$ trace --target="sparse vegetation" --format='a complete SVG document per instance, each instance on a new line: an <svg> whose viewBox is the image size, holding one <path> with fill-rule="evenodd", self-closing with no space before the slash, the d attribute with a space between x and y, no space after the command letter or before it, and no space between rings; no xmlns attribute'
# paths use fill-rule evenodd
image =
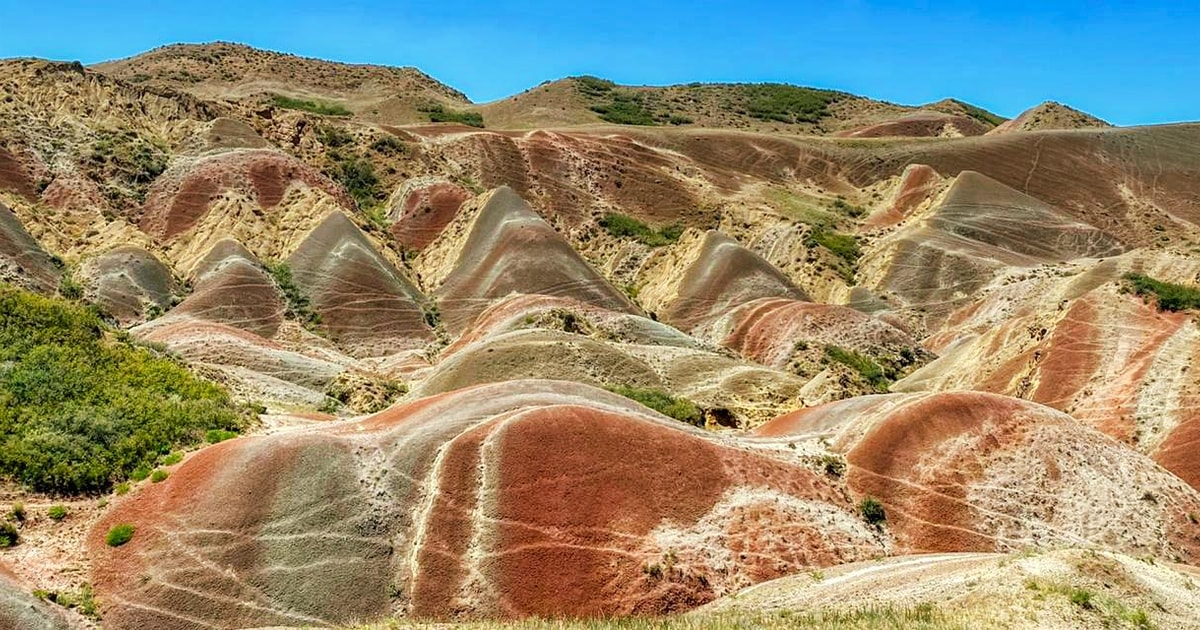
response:
<svg viewBox="0 0 1200 630"><path fill-rule="evenodd" d="M1168 311L1179 311L1200 309L1200 287L1195 287L1161 281L1140 273L1129 273L1124 276L1127 289L1135 294L1147 299L1154 299L1159 310Z"/></svg>
<svg viewBox="0 0 1200 630"><path fill-rule="evenodd" d="M6 520L0 522L0 548L7 548L15 546L19 543L19 534L18 530L14 524Z"/></svg>
<svg viewBox="0 0 1200 630"><path fill-rule="evenodd" d="M986 124L993 126L997 126L1008 120L979 107L955 99L954 102L962 107L967 115Z"/></svg>
<svg viewBox="0 0 1200 630"><path fill-rule="evenodd" d="M160 453L197 442L209 429L239 430L249 419L217 385L196 378L178 364L114 335L92 309L2 286L0 289L0 473L39 491L66 493L105 491L140 468L151 466Z"/></svg>
<svg viewBox="0 0 1200 630"><path fill-rule="evenodd" d="M456 123L479 128L485 128L484 119L480 113L448 109L440 104L426 105L418 110L426 114L431 122L445 122Z"/></svg>
<svg viewBox="0 0 1200 630"><path fill-rule="evenodd" d="M616 213L607 213L601 219L599 223L611 236L618 238L633 238L650 247L660 247L676 242L682 234L684 228L680 225L674 224L655 229L636 219L627 215Z"/></svg>
<svg viewBox="0 0 1200 630"><path fill-rule="evenodd" d="M700 408L693 402L684 398L672 396L660 390L634 387L624 385L608 386L608 390L637 402L662 414L688 424L699 427L704 427L704 419Z"/></svg>
<svg viewBox="0 0 1200 630"><path fill-rule="evenodd" d="M350 145L355 144L355 140L354 136L340 127L332 125L322 125L317 128L316 133L317 139L328 148L338 148Z"/></svg>
<svg viewBox="0 0 1200 630"><path fill-rule="evenodd" d="M856 351L829 344L824 351L826 360L843 365L857 373L865 382L881 392L886 392L892 380L883 367L871 358Z"/></svg>
<svg viewBox="0 0 1200 630"><path fill-rule="evenodd" d="M978 627L977 623L948 614L930 603L907 606L871 602L854 607L817 609L804 611L782 610L775 612L749 611L661 617L641 616L605 619L529 619L505 622L466 622L455 626L462 630L716 630L752 628L767 630L960 630ZM406 619L389 621L360 630L417 629L442 627L433 623L425 624ZM643 572L652 579L661 579L668 574L663 565L651 564L643 567Z"/></svg>
<svg viewBox="0 0 1200 630"><path fill-rule="evenodd" d="M67 509L64 505L58 504L50 507L47 512L47 516L54 521L60 521L65 519L67 515Z"/></svg>
<svg viewBox="0 0 1200 630"><path fill-rule="evenodd" d="M283 294L287 304L286 315L290 318L294 319L307 329L311 331L318 331L321 324L321 317L312 307L308 298L295 282L289 265L284 261L267 265L268 270Z"/></svg>
<svg viewBox="0 0 1200 630"><path fill-rule="evenodd" d="M403 142L394 136L388 135L379 137L372 142L370 146L371 150L384 155L398 155L408 153L408 146Z"/></svg>
<svg viewBox="0 0 1200 630"><path fill-rule="evenodd" d="M133 525L127 524L118 524L110 529L106 536L105 541L108 546L114 547L118 547L127 543L133 538L136 529Z"/></svg>
<svg viewBox="0 0 1200 630"><path fill-rule="evenodd" d="M590 109L600 115L601 119L609 123L630 125L651 126L658 124L653 113L644 105L644 97L638 94L626 91L613 91L610 95L610 100L601 104L592 105Z"/></svg>
<svg viewBox="0 0 1200 630"><path fill-rule="evenodd" d="M380 185L380 181L371 162L362 158L348 157L335 153L330 156L334 164L328 173L330 177L341 184L355 201L361 209L366 210L386 199L386 193Z"/></svg>
<svg viewBox="0 0 1200 630"><path fill-rule="evenodd" d="M160 458L160 464L164 466L172 466L181 462L183 458L183 453L178 450Z"/></svg>
<svg viewBox="0 0 1200 630"><path fill-rule="evenodd" d="M166 471L161 469L157 469L151 474L150 479L152 483L159 483L167 479L170 474Z"/></svg>
<svg viewBox="0 0 1200 630"><path fill-rule="evenodd" d="M866 497L858 503L858 510L862 518L869 524L875 526L882 526L887 521L886 512L881 502L877 499L873 497Z"/></svg>
<svg viewBox="0 0 1200 630"><path fill-rule="evenodd" d="M846 460L841 456L833 454L823 454L817 458L817 463L826 474L835 478L841 478L845 473L847 466Z"/></svg>
<svg viewBox="0 0 1200 630"><path fill-rule="evenodd" d="M77 591L53 591L37 590L33 591L33 595L45 601L70 609L74 609L82 615L94 621L101 620L91 584L84 583Z"/></svg>
<svg viewBox="0 0 1200 630"><path fill-rule="evenodd" d="M143 138L133 131L101 131L93 143L84 165L86 174L100 186L109 200L118 206L131 206L143 202L150 183L165 171L168 165L167 153L162 146Z"/></svg>
<svg viewBox="0 0 1200 630"><path fill-rule="evenodd" d="M746 100L746 112L756 118L792 124L803 123L818 123L823 118L829 115L828 106L844 96L837 92L780 84L757 84L741 86Z"/></svg>
<svg viewBox="0 0 1200 630"><path fill-rule="evenodd" d="M851 265L856 264L861 255L857 239L854 235L839 233L817 228L811 232L806 243L809 247L816 245L826 249Z"/></svg>
<svg viewBox="0 0 1200 630"><path fill-rule="evenodd" d="M353 113L340 104L313 101L273 94L270 99L274 106L284 109L296 110L324 116L349 116Z"/></svg>

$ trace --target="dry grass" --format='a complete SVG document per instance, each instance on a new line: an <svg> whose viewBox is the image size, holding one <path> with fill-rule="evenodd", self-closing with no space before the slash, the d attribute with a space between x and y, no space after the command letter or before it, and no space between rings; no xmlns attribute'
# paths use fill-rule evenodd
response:
<svg viewBox="0 0 1200 630"><path fill-rule="evenodd" d="M906 630L950 630L979 627L964 619L947 614L931 604L922 604L914 607L903 607L888 605L866 605L855 608L808 611L783 611L775 613L745 612L732 612L659 618L642 617L566 620L534 619L506 622L492 621L457 623L419 622L400 620L364 627L359 630L398 630L403 629L426 630L564 630L684 630L739 629Z"/></svg>

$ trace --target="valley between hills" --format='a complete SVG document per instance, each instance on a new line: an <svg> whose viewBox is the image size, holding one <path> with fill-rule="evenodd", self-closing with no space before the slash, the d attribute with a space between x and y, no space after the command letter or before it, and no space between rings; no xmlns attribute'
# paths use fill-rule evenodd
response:
<svg viewBox="0 0 1200 630"><path fill-rule="evenodd" d="M25 629L402 628L1200 628L1200 123L1120 128L1060 103L1043 103L1010 120L956 99L908 107L841 92L771 84L625 86L587 75L552 81L483 105L416 69L341 64L223 43L169 46L94 66L34 59L0 60L0 549L0 627Z"/></svg>

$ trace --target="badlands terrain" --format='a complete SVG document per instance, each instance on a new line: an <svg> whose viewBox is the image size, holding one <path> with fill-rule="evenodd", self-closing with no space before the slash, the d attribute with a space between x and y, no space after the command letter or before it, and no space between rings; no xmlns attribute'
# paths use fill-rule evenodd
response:
<svg viewBox="0 0 1200 630"><path fill-rule="evenodd" d="M868 628L1200 628L1200 124L1120 128L1056 102L1038 105L1010 121L954 98L916 107L794 86L737 84L631 87L588 76L551 81L504 100L480 105L415 69L346 65L223 44L169 46L94 67L32 59L0 60L0 398L0 628L196 629L281 627L652 628L761 627Z"/></svg>

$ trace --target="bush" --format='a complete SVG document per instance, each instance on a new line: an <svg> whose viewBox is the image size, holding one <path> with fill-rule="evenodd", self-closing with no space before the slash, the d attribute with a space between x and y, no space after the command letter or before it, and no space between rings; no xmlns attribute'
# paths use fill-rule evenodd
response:
<svg viewBox="0 0 1200 630"><path fill-rule="evenodd" d="M128 482L123 482L118 484L114 487L114 491L118 496L122 496L126 494L130 491L131 487Z"/></svg>
<svg viewBox="0 0 1200 630"><path fill-rule="evenodd" d="M847 466L845 459L840 456L832 454L825 454L818 457L817 461L826 474L832 477L841 478L845 473Z"/></svg>
<svg viewBox="0 0 1200 630"><path fill-rule="evenodd" d="M871 385L881 392L886 392L888 386L892 380L881 366L869 357L852 350L833 345L825 346L825 356L830 361L844 365L858 373L864 381Z"/></svg>
<svg viewBox="0 0 1200 630"><path fill-rule="evenodd" d="M419 109L428 115L430 122L447 122L456 123L479 128L485 127L483 118L481 114L477 112L469 112L445 109L442 105L430 105Z"/></svg>
<svg viewBox="0 0 1200 630"><path fill-rule="evenodd" d="M609 123L631 125L652 126L657 124L654 114L645 106L643 97L637 94L623 91L615 91L611 93L611 101L591 106L591 110L599 114L601 119Z"/></svg>
<svg viewBox="0 0 1200 630"><path fill-rule="evenodd" d="M386 155L405 154L408 150L407 145L396 137L390 135L383 136L373 141L370 146L371 150Z"/></svg>
<svg viewBox="0 0 1200 630"><path fill-rule="evenodd" d="M151 483L159 483L167 479L169 475L165 470L160 469L156 469L150 477Z"/></svg>
<svg viewBox="0 0 1200 630"><path fill-rule="evenodd" d="M19 541L19 534L15 525L7 521L0 521L0 548L8 548L17 545Z"/></svg>
<svg viewBox="0 0 1200 630"><path fill-rule="evenodd" d="M799 123L818 123L823 118L829 116L828 106L843 96L837 92L780 84L743 85L742 89L746 102L746 110L749 115L756 118L792 124Z"/></svg>
<svg viewBox="0 0 1200 630"><path fill-rule="evenodd" d="M207 432L205 436L205 441L211 444L215 444L238 437L238 433L231 431L222 430L218 429L214 429Z"/></svg>
<svg viewBox="0 0 1200 630"><path fill-rule="evenodd" d="M160 464L163 466L173 466L181 462L183 458L183 452L176 451L165 456L160 459Z"/></svg>
<svg viewBox="0 0 1200 630"><path fill-rule="evenodd" d="M10 509L10 517L17 522L24 522L26 518L26 513L24 504L21 502L15 502Z"/></svg>
<svg viewBox="0 0 1200 630"><path fill-rule="evenodd" d="M62 521L67 515L67 508L63 505L59 504L50 507L47 513L48 517L56 521Z"/></svg>
<svg viewBox="0 0 1200 630"><path fill-rule="evenodd" d="M339 127L326 125L318 128L316 134L319 141L326 146L332 148L337 148L356 143L353 135Z"/></svg>
<svg viewBox="0 0 1200 630"><path fill-rule="evenodd" d="M110 529L106 536L105 542L109 546L114 547L118 547L125 544L132 539L136 530L135 526L128 524L119 524Z"/></svg>
<svg viewBox="0 0 1200 630"><path fill-rule="evenodd" d="M330 177L342 185L350 195L362 209L367 209L386 198L386 194L380 186L380 181L375 172L372 163L367 160L359 158L346 158L339 155L333 155L334 166L329 173Z"/></svg>
<svg viewBox="0 0 1200 630"><path fill-rule="evenodd" d="M1170 311L1178 311L1200 309L1200 288L1160 281L1145 275L1137 273L1128 273L1124 277L1128 287L1133 293L1143 297L1154 297L1159 310Z"/></svg>
<svg viewBox="0 0 1200 630"><path fill-rule="evenodd" d="M806 244L810 247L814 244L822 247L851 264L855 264L861 256L861 251L858 244L857 238L853 235L837 233L818 228L811 232Z"/></svg>
<svg viewBox="0 0 1200 630"><path fill-rule="evenodd" d="M161 452L196 443L209 429L238 430L248 422L244 415L219 386L195 377L178 364L118 338L107 339L108 330L94 310L0 285L0 445L0 473L40 492L103 492L138 469L151 467Z"/></svg>
<svg viewBox="0 0 1200 630"><path fill-rule="evenodd" d="M297 110L324 116L349 116L353 113L340 104L310 101L275 94L270 97L273 105L279 108Z"/></svg>
<svg viewBox="0 0 1200 630"><path fill-rule="evenodd" d="M865 497L858 505L858 510L863 519L869 524L879 526L886 522L887 519L885 510L881 502L873 497Z"/></svg>
<svg viewBox="0 0 1200 630"><path fill-rule="evenodd" d="M683 231L683 226L676 224L669 225L659 229L655 229L632 217L617 213L607 213L601 219L599 223L610 235L616 238L633 238L650 247L657 247L667 245L678 241Z"/></svg>
<svg viewBox="0 0 1200 630"><path fill-rule="evenodd" d="M295 282L289 265L283 261L266 266L269 272L285 298L287 305L285 315L301 323L302 326L311 331L315 331L321 326L321 316L311 307L311 302Z"/></svg>
<svg viewBox="0 0 1200 630"><path fill-rule="evenodd" d="M607 387L608 390L633 400L662 414L688 424L699 427L703 427L705 423L700 408L692 402L686 399L672 396L665 392L659 390L639 388L621 385Z"/></svg>

